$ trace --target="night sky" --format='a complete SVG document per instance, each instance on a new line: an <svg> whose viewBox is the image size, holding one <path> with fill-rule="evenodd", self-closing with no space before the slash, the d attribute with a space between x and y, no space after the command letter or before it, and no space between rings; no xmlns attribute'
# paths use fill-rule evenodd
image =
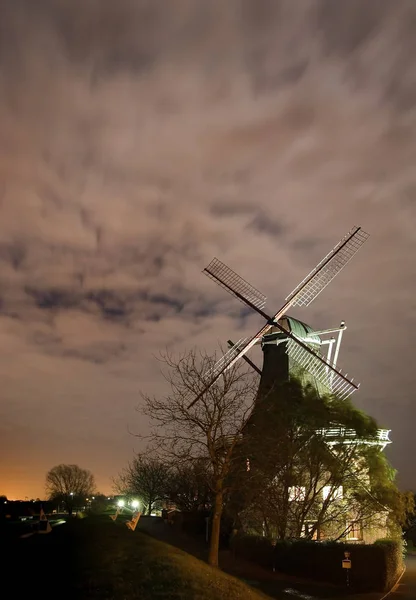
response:
<svg viewBox="0 0 416 600"><path fill-rule="evenodd" d="M416 203L416 3L412 0L321 1L297 0L0 0L0 491L11 498L44 496L44 473L56 463L75 463L94 472L100 491L111 492L111 480L141 446L129 432L145 432L147 424L135 409L140 403L140 391L162 393L166 388L155 356L167 346L178 351L195 346L211 351L221 342L255 333L264 322L200 273L215 255L268 295L267 311L279 308L290 291L354 224L362 226L371 236L354 259L309 308L290 312L318 329L348 323L338 364L362 385L352 400L392 431L388 457L399 472L400 487L416 489L415 459ZM262 354L256 349L250 355L259 363Z"/></svg>

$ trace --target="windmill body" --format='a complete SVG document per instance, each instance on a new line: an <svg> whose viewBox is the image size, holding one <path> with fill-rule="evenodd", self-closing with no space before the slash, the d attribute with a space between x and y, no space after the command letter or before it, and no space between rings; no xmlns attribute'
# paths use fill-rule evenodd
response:
<svg viewBox="0 0 416 600"><path fill-rule="evenodd" d="M297 363L288 355L286 346L288 339L282 331L273 326L267 335L264 336L261 343L263 354L263 366L261 373L258 396L265 396L275 385L277 381L284 381L289 379L294 376L300 377L304 383L313 383L320 393L324 392L324 387L314 377L309 375L307 371L303 371L299 368ZM322 341L318 334L308 325L286 314L283 318L279 320L279 324L317 352L322 355L321 350Z"/></svg>

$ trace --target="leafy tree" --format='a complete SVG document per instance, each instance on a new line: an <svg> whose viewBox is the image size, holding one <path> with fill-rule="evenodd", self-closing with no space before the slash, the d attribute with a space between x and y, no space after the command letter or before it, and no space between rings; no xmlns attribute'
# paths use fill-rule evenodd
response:
<svg viewBox="0 0 416 600"><path fill-rule="evenodd" d="M62 502L65 506L69 514L72 514L74 506L80 503L84 504L87 497L95 493L95 482L94 477L89 470L83 469L76 465L61 464L52 468L46 475L46 490L51 500Z"/></svg>
<svg viewBox="0 0 416 600"><path fill-rule="evenodd" d="M160 398L143 395L144 405L142 410L150 419L154 427L152 434L147 437L151 447L162 457L179 469L192 467L202 460L206 460L206 480L213 496L211 541L208 560L211 565L218 566L218 555L221 517L223 510L223 505L230 481L228 477L233 463L235 451L241 438L241 434L246 422L256 390L256 380L252 375L243 370L241 363L232 367L190 407L191 401L205 389L207 374L215 365L216 357L207 354L190 351L178 357L167 354L161 357L167 369L166 378L171 389L167 396Z"/></svg>
<svg viewBox="0 0 416 600"><path fill-rule="evenodd" d="M143 503L144 507L143 513L150 515L155 506L166 498L169 485L170 475L170 469L163 461L158 458L143 454L138 454L134 458L120 474L118 478L115 482L115 487L120 493L131 496L138 496Z"/></svg>
<svg viewBox="0 0 416 600"><path fill-rule="evenodd" d="M238 491L231 500L229 509L247 522L271 536L281 539L316 536L317 532L325 530L328 537L339 538L348 534L353 522L360 522L361 527L383 527L397 509L398 491L391 476L384 456L376 446L367 446L363 441L374 441L377 431L375 421L354 407L350 402L333 397L321 397L312 385L303 385L294 378L277 385L263 397L259 397L245 431L240 448L241 457L240 466L245 464L244 457L248 458L249 470L242 468L234 474L241 482ZM335 428L338 432L329 445L326 433L329 428Z"/></svg>
<svg viewBox="0 0 416 600"><path fill-rule="evenodd" d="M416 497L412 491L402 492L399 502L401 510L401 514L404 515L401 523L402 527L403 533L407 536L411 530L415 527L416 523Z"/></svg>

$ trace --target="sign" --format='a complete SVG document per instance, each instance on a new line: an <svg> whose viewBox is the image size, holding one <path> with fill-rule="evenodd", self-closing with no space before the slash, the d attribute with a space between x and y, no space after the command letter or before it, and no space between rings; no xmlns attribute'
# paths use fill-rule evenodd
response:
<svg viewBox="0 0 416 600"><path fill-rule="evenodd" d="M350 558L350 552L346 551L345 553L344 551L344 555L346 559Z"/></svg>
<svg viewBox="0 0 416 600"><path fill-rule="evenodd" d="M131 520L126 522L126 526L131 530L134 531L140 518L141 514L142 513L138 512L133 515Z"/></svg>
<svg viewBox="0 0 416 600"><path fill-rule="evenodd" d="M347 559L342 560L342 568L347 569L351 569L351 560L347 558Z"/></svg>

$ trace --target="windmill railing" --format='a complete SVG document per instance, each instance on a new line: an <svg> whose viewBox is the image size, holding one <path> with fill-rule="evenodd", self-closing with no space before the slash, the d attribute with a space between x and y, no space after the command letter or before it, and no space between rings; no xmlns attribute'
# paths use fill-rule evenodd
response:
<svg viewBox="0 0 416 600"><path fill-rule="evenodd" d="M349 429L342 427L333 427L316 430L316 434L323 437L328 445L345 444L358 444L373 445L381 446L383 450L386 445L391 443L389 436L391 430L385 429L378 429L374 436L362 437L353 429ZM230 447L237 440L239 443L243 437L242 433L235 435L227 435L219 437L215 442L214 445L216 451L224 450Z"/></svg>
<svg viewBox="0 0 416 600"><path fill-rule="evenodd" d="M391 430L385 429L378 429L374 436L362 437L353 429L349 429L342 427L334 427L317 430L316 434L323 436L327 443L332 445L342 443L346 444L361 443L368 445L378 445L384 447L391 442L389 435Z"/></svg>

